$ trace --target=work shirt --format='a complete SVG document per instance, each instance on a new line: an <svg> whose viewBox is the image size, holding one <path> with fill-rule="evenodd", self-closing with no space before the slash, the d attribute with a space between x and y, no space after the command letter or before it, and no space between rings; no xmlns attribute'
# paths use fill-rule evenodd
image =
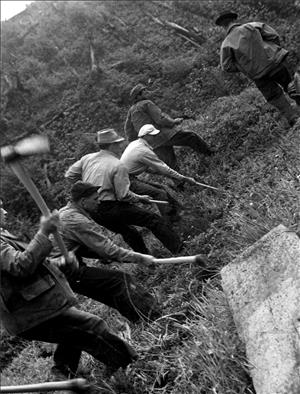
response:
<svg viewBox="0 0 300 394"><path fill-rule="evenodd" d="M107 150L100 150L99 152L91 153L86 155L69 167L65 175L66 178L75 182L79 180L90 183L96 186L99 186L99 201L120 201L135 202L139 201L139 196L129 190L130 182L128 172L125 166L123 165L115 154Z"/></svg>
<svg viewBox="0 0 300 394"><path fill-rule="evenodd" d="M47 257L52 249L52 245L48 238L39 232L35 236L29 244L25 244L16 237L9 233L1 229L0 238L0 264L1 272L0 301L0 310L1 320L5 329L12 335L16 335L24 332L56 316L77 303L76 299L65 277L62 273Z"/></svg>
<svg viewBox="0 0 300 394"><path fill-rule="evenodd" d="M129 142L133 141L137 139L140 128L146 124L151 124L162 132L154 136L148 135L144 137L148 142L154 149L162 145L166 142L170 140L178 131L175 126L174 120L164 113L161 110L156 104L149 100L141 100L133 105L129 110L126 119L124 128L126 136Z"/></svg>
<svg viewBox="0 0 300 394"><path fill-rule="evenodd" d="M140 263L143 259L143 255L139 253L119 247L103 234L102 227L92 220L88 213L74 203L69 202L67 205L59 210L59 215L62 225L60 231L68 250L75 250L82 246L95 254L95 257L100 259L131 263ZM103 261L104 263L108 261Z"/></svg>
<svg viewBox="0 0 300 394"><path fill-rule="evenodd" d="M126 167L130 175L139 175L144 172L152 172L169 177L180 179L184 179L185 177L172 169L166 164L158 158L153 149L143 138L139 138L128 145L124 151L122 155L120 160Z"/></svg>
<svg viewBox="0 0 300 394"><path fill-rule="evenodd" d="M235 72L240 71L253 80L261 78L273 70L278 64L282 62L289 52L279 46L279 36L276 31L265 23L254 22L243 24L233 24L227 29L226 37L221 46L220 57L220 62L223 70L230 72Z"/></svg>

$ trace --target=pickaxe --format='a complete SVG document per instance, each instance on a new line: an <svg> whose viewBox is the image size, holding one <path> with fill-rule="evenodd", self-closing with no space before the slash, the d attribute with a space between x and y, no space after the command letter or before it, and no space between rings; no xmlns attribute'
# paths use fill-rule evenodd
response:
<svg viewBox="0 0 300 394"><path fill-rule="evenodd" d="M69 380L56 382L49 382L33 384L14 386L4 386L0 387L0 393L26 393L39 392L37 393L44 392L62 390L66 391L70 391L70 393L85 393L89 390L89 385L85 379L78 378L78 379Z"/></svg>
<svg viewBox="0 0 300 394"><path fill-rule="evenodd" d="M35 135L21 140L14 145L5 146L1 148L1 156L3 160L13 171L18 178L23 184L34 200L42 213L46 217L50 215L50 211L46 203L29 175L24 167L21 163L21 159L33 155L45 153L50 151L49 142L47 136ZM62 238L57 231L53 234L57 243L64 258L68 261L69 257L68 252Z"/></svg>
<svg viewBox="0 0 300 394"><path fill-rule="evenodd" d="M212 269L207 266L208 260L206 256L201 254L197 255L191 256L185 256L165 258L160 258L154 259L154 264L160 264L164 265L173 264L181 264L188 263L192 265L192 267L196 268L196 269L200 268L202 270L199 272L195 272L195 275L197 279L206 280L210 278L214 277L217 275L217 271L214 269Z"/></svg>

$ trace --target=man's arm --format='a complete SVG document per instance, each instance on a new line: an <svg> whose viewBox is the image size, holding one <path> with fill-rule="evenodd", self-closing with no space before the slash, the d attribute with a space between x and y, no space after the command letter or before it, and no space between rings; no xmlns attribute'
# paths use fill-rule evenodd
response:
<svg viewBox="0 0 300 394"><path fill-rule="evenodd" d="M257 27L258 28L263 39L264 40L273 42L279 46L280 46L280 38L278 33L270 26L264 23L259 23Z"/></svg>
<svg viewBox="0 0 300 394"><path fill-rule="evenodd" d="M149 172L158 174L166 176L171 178L180 180L188 182L192 184L196 184L194 178L188 177L181 174L171 168L165 163L159 159L157 155L151 150L149 148L149 152L145 152L143 155L142 159L141 159L146 166L152 171L149 171Z"/></svg>
<svg viewBox="0 0 300 394"><path fill-rule="evenodd" d="M115 244L108 238L103 235L101 226L99 225L91 219L80 214L76 223L68 224L66 230L62 229L62 233L64 237L72 237L72 241L78 242L79 245L83 245L96 254L101 259L107 259L109 260L127 263L142 263L150 257L145 255L129 250L120 247Z"/></svg>
<svg viewBox="0 0 300 394"><path fill-rule="evenodd" d="M12 247L9 243L1 241L1 249L0 253L1 267L1 271L6 272L13 276L18 277L26 277L31 275L35 271L38 266L49 254L52 248L52 244L46 236L38 232L33 239L28 245L25 251L19 251Z"/></svg>
<svg viewBox="0 0 300 394"><path fill-rule="evenodd" d="M160 108L155 104L151 101L149 100L147 103L147 109L148 113L153 120L157 126L168 127L172 127L178 123L178 119L173 119L166 114L162 112Z"/></svg>
<svg viewBox="0 0 300 394"><path fill-rule="evenodd" d="M131 191L130 190L130 182L128 172L126 167L120 162L118 167L116 169L113 178L115 195L116 195L118 201L137 202L142 201L144 200L143 196L138 195Z"/></svg>
<svg viewBox="0 0 300 394"><path fill-rule="evenodd" d="M1 270L8 273L13 276L20 277L26 277L31 275L36 269L40 263L42 263L49 254L52 248L52 244L48 238L50 234L57 230L59 223L59 217L57 212L54 212L47 217L43 217L41 218L39 231L28 245L24 251L18 251L3 238L1 240L1 248L0 252Z"/></svg>
<svg viewBox="0 0 300 394"><path fill-rule="evenodd" d="M77 181L82 180L82 162L83 161L79 160L69 167L65 174L65 178L73 183Z"/></svg>
<svg viewBox="0 0 300 394"><path fill-rule="evenodd" d="M125 123L124 129L125 133L125 135L128 141L131 142L137 139L138 138L138 134L136 130L135 130L132 122L131 119L130 111L128 111L127 117Z"/></svg>
<svg viewBox="0 0 300 394"><path fill-rule="evenodd" d="M221 47L220 58L220 62L222 70L228 72L238 72L239 70L235 61L235 58L234 53L231 47L227 46Z"/></svg>
<svg viewBox="0 0 300 394"><path fill-rule="evenodd" d="M143 151L143 154L140 159L143 164L145 164L150 171L149 172L158 174L166 176L172 178L183 180L185 177L169 167L168 165L161 160L159 158L151 149L147 150L149 149Z"/></svg>

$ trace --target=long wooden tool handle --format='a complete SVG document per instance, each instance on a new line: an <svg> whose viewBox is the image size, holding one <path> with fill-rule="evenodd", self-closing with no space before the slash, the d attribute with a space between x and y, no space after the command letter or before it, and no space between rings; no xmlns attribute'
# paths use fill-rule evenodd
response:
<svg viewBox="0 0 300 394"><path fill-rule="evenodd" d="M215 187L204 184L197 181L195 181L195 184L203 187L210 188L214 190L220 191L222 190Z"/></svg>
<svg viewBox="0 0 300 394"><path fill-rule="evenodd" d="M23 385L17 386L4 386L0 387L0 393L23 393L51 391L62 390L68 390L71 392L81 393L85 393L89 387L85 379L76 379L64 381L54 382L49 382L34 384Z"/></svg>
<svg viewBox="0 0 300 394"><path fill-rule="evenodd" d="M162 205L166 205L170 204L166 201L160 200L156 200L153 199L149 200L151 203L154 203Z"/></svg>
<svg viewBox="0 0 300 394"><path fill-rule="evenodd" d="M11 167L15 174L25 187L32 197L41 211L43 215L47 217L50 215L50 211L45 201L38 190L36 186L28 174L25 169L18 161L13 161L15 162L10 163L10 168ZM69 255L63 240L60 234L56 231L53 235L63 256L65 257L66 261L68 261Z"/></svg>
<svg viewBox="0 0 300 394"><path fill-rule="evenodd" d="M166 258L162 258L154 259L154 263L157 264L155 263L161 264L159 263L166 264L175 264L190 263L194 263L205 264L205 263L202 256L200 255L196 255L192 256L185 256Z"/></svg>

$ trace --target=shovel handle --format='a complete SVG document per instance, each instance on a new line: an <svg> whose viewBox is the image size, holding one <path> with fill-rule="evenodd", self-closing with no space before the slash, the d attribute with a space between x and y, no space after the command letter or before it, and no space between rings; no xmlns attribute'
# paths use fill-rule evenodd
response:
<svg viewBox="0 0 300 394"><path fill-rule="evenodd" d="M22 393L41 392L50 391L63 390L67 390L71 392L80 393L85 393L89 387L88 382L84 379L79 378L77 379L70 380L55 382L49 382L33 384L14 386L4 386L0 387L0 393Z"/></svg>
<svg viewBox="0 0 300 394"><path fill-rule="evenodd" d="M39 191L29 175L26 171L24 167L17 161L10 162L10 167L21 182L25 187L32 197L36 203L43 215L46 217L50 215L50 211L45 201L41 195ZM56 230L53 235L64 258L68 261L69 255L63 240L60 234Z"/></svg>
<svg viewBox="0 0 300 394"><path fill-rule="evenodd" d="M193 256L185 256L166 258L162 258L154 259L154 264L175 264L190 263L205 264L205 262L202 255L195 255Z"/></svg>

